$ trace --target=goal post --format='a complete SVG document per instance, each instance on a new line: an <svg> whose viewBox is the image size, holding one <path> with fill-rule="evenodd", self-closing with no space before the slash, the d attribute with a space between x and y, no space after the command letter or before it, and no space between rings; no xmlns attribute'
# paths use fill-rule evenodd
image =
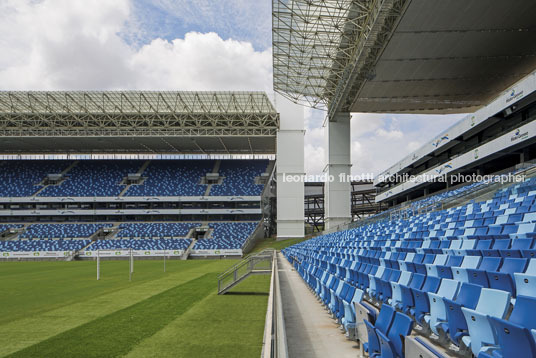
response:
<svg viewBox="0 0 536 358"><path fill-rule="evenodd" d="M106 250L97 249L96 252L97 275L97 280L100 280L101 276L101 256L104 257L114 257L109 255L109 253L114 251L116 252L127 251L124 249L104 249ZM128 257L129 277L129 281L133 280L132 279L132 275L134 272L134 250L132 249L128 249ZM102 251L105 253L104 254L100 252Z"/></svg>
<svg viewBox="0 0 536 358"><path fill-rule="evenodd" d="M134 262L133 257L134 257L132 248L130 248L130 255L129 262L130 260L129 271L129 281L133 280L132 279L132 275L134 271Z"/></svg>

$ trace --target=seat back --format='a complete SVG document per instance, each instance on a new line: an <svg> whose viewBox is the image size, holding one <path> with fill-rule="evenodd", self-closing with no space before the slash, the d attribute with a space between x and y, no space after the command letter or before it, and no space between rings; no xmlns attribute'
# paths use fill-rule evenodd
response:
<svg viewBox="0 0 536 358"><path fill-rule="evenodd" d="M479 300L481 292L481 288L480 286L464 282L462 282L458 294L456 297L455 302L469 308L475 308Z"/></svg>
<svg viewBox="0 0 536 358"><path fill-rule="evenodd" d="M422 274L414 273L408 287L411 288L417 289L421 289L426 278L426 276Z"/></svg>
<svg viewBox="0 0 536 358"><path fill-rule="evenodd" d="M478 269L484 271L498 271L498 269L501 263L501 258L497 257L483 257L479 266Z"/></svg>
<svg viewBox="0 0 536 358"><path fill-rule="evenodd" d="M374 327L384 333L387 333L389 329L390 328L394 318L395 312L394 308L386 304L383 304L382 306L379 314L374 325Z"/></svg>
<svg viewBox="0 0 536 358"><path fill-rule="evenodd" d="M525 271L525 274L533 275L536 276L536 259L530 259L527 267Z"/></svg>
<svg viewBox="0 0 536 358"><path fill-rule="evenodd" d="M500 269L499 272L505 273L524 272L527 265L527 259L519 258L514 258L508 257L504 259L503 264Z"/></svg>
<svg viewBox="0 0 536 358"><path fill-rule="evenodd" d="M449 298L453 298L456 294L458 289L459 282L455 280L449 279L442 279L442 280L436 295Z"/></svg>
<svg viewBox="0 0 536 358"><path fill-rule="evenodd" d="M496 335L498 344L500 347L500 352L502 357L536 357L536 343L529 329L518 324L494 317L490 317L490 321Z"/></svg>
<svg viewBox="0 0 536 358"><path fill-rule="evenodd" d="M469 337L463 337L462 340L467 346L469 342L470 348L476 358L478 356L481 348L484 343L489 344L495 344L495 334L487 315L474 310L463 307L461 307L468 327Z"/></svg>
<svg viewBox="0 0 536 358"><path fill-rule="evenodd" d="M506 314L509 308L510 300L511 296L509 292L493 289L486 288L482 288L479 300L477 305L475 311L479 312L485 315L488 315L503 318Z"/></svg>
<svg viewBox="0 0 536 358"><path fill-rule="evenodd" d="M389 330L388 337L391 343L394 348L397 357L404 357L403 347L403 343L404 337L409 335L413 328L413 320L409 317L403 313L397 312L394 319L391 329Z"/></svg>
<svg viewBox="0 0 536 358"><path fill-rule="evenodd" d="M509 319L510 322L517 324L529 329L536 329L536 297L521 296L521 295L516 298L515 305Z"/></svg>

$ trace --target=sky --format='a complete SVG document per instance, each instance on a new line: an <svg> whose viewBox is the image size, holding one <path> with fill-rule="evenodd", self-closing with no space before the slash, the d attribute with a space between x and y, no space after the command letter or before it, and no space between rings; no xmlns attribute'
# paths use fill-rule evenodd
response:
<svg viewBox="0 0 536 358"><path fill-rule="evenodd" d="M260 90L272 94L271 19L271 0L0 0L0 72L0 90ZM460 119L461 115L435 116L354 113L351 120L352 158L352 174L378 174L427 142ZM305 168L308 175L320 175L325 166L323 127L325 112L306 108Z"/></svg>

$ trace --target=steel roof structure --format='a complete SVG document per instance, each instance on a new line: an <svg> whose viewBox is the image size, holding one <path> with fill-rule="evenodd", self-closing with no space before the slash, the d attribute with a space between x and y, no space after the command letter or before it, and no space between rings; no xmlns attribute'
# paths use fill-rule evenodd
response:
<svg viewBox="0 0 536 358"><path fill-rule="evenodd" d="M59 92L0 92L0 153L33 152L127 152L199 154L264 154L275 153L275 137L279 124L279 116L265 92L164 92L142 91L107 91L103 92L81 91L63 91Z"/></svg>
<svg viewBox="0 0 536 358"><path fill-rule="evenodd" d="M493 98L536 69L536 44L534 40L536 29L536 2L532 0L500 1L472 0L273 0L273 38L274 90L296 102L305 103L313 107L329 108L330 117L337 112L355 112L462 113L472 112L490 102Z"/></svg>

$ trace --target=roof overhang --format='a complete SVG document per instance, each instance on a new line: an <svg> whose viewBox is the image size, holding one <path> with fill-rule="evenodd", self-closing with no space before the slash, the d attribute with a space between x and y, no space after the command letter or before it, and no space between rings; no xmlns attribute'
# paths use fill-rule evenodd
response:
<svg viewBox="0 0 536 358"><path fill-rule="evenodd" d="M75 152L80 153L103 152L196 154L275 154L275 138L279 123L279 115L264 92L143 92L137 91L77 92L0 92L0 153L34 153Z"/></svg>
<svg viewBox="0 0 536 358"><path fill-rule="evenodd" d="M534 39L536 28L536 3L532 0L507 1L465 0L330 0L312 2L305 0L274 0L274 88L295 101L304 101L313 106L328 106L331 118L335 112L432 113L463 113L472 112L488 103L500 93L536 69L536 43ZM330 47L322 45L327 39Z"/></svg>

